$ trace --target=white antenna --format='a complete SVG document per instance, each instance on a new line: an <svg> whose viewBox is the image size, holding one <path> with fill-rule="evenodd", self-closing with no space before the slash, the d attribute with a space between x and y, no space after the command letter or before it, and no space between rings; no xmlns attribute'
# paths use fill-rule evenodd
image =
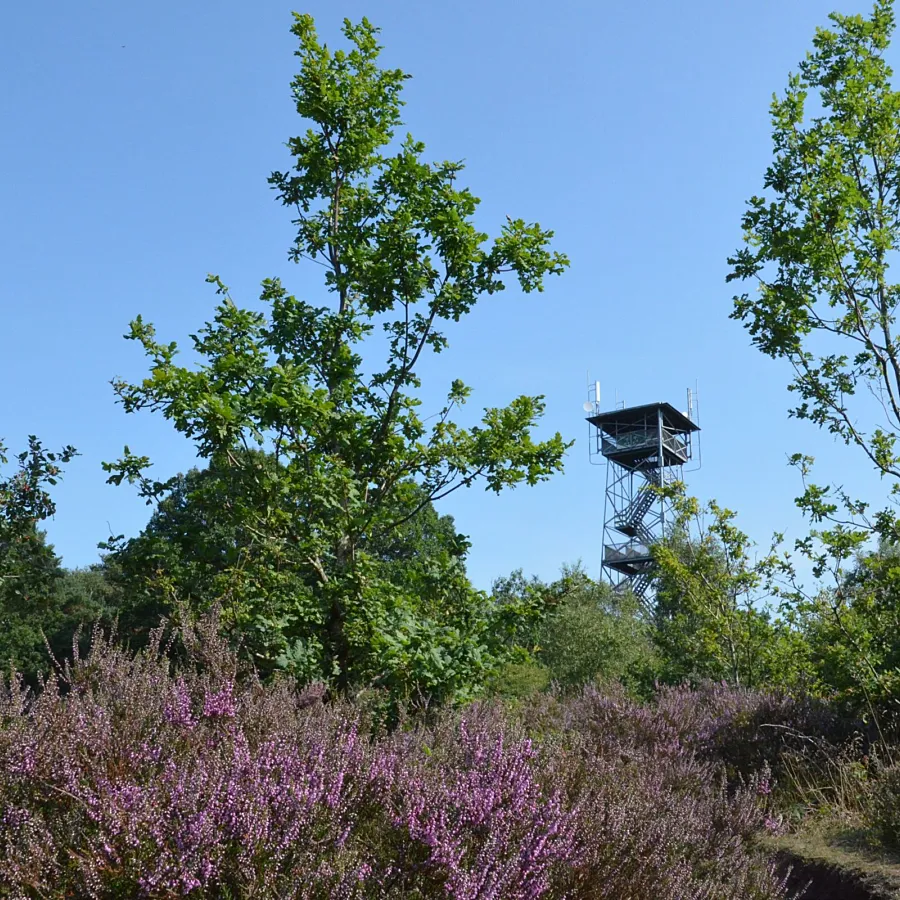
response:
<svg viewBox="0 0 900 900"><path fill-rule="evenodd" d="M595 416L600 413L600 381L591 382L589 370L587 374L588 400L582 404L584 412ZM589 460L592 465L604 465L606 461L602 461L600 431L592 426L588 418L589 445Z"/></svg>
<svg viewBox="0 0 900 900"><path fill-rule="evenodd" d="M699 393L698 382L695 380L695 389L687 388L687 401L688 405L687 416L694 424L698 428L698 432L692 439L692 443L695 447L695 451L694 455L696 460L692 468L687 471L692 472L699 471L702 467L702 445L699 432L700 423L699 402Z"/></svg>

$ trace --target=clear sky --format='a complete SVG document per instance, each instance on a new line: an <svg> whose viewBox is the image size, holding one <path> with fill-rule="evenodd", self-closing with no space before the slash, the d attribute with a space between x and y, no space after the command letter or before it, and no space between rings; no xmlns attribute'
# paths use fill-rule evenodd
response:
<svg viewBox="0 0 900 900"><path fill-rule="evenodd" d="M580 559L598 575L605 471L589 466L583 411L587 370L602 383L604 405L669 400L682 409L686 387L699 382L703 467L689 478L693 492L739 510L741 525L762 543L775 528L799 536L804 524L792 504L801 487L785 456L799 450L818 456L823 474L864 492L878 486L857 455L805 424L788 420L787 371L752 348L740 325L731 321L726 256L739 245L743 202L758 189L771 154L767 106L838 0L593 0L457 0L451 4L404 0L314 0L297 9L315 15L321 36L336 43L342 18L367 16L383 29L384 61L414 75L405 92L407 126L436 159L467 159L467 183L483 200L478 223L493 234L507 213L553 228L573 267L538 296L510 291L484 301L451 335L451 350L425 371L439 393L456 376L475 388L470 407L504 404L520 393L545 393L548 407L542 430L577 438L561 477L496 497L474 489L443 503L473 543L469 573L480 588L517 567L550 578L563 562ZM121 337L137 313L156 324L161 339L183 341L209 317L215 301L205 273L220 273L239 301L253 302L260 279L279 274L297 295L321 302L314 271L287 262L291 222L265 183L270 170L287 167L286 139L302 130L287 91L295 64L289 4L280 0L159 0L151 4L85 0L78 4L16 3L6 8L1 36L0 157L0 434L15 451L35 432L49 445L74 444L81 452L57 492L59 511L47 529L66 566L84 565L98 559L97 542L112 533L135 534L150 513L130 488L106 486L100 461L118 458L124 445L155 460L160 478L192 465L192 447L156 415L127 416L114 404L109 378L140 378L146 370L139 348ZM866 11L869 4L846 0L845 12Z"/></svg>

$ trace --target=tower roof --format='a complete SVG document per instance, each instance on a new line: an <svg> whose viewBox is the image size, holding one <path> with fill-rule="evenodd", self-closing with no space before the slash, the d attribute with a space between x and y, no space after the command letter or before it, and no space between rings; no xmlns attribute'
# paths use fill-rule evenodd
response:
<svg viewBox="0 0 900 900"><path fill-rule="evenodd" d="M676 432L686 433L699 431L700 427L685 415L670 404L665 402L659 402L613 410L587 417L587 421L596 426L600 430L614 435L621 426L638 425L644 423L649 415L656 414L661 410L664 424Z"/></svg>

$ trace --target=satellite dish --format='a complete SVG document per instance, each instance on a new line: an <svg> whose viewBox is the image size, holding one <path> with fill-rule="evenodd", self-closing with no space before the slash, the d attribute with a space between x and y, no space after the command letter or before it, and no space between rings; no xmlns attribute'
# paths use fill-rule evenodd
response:
<svg viewBox="0 0 900 900"><path fill-rule="evenodd" d="M583 408L585 412L593 412L593 404L590 402L586 402L583 404Z"/></svg>

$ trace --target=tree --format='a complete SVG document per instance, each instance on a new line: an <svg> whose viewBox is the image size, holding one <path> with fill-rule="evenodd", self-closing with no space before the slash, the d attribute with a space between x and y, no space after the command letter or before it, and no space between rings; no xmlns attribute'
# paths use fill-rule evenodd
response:
<svg viewBox="0 0 900 900"><path fill-rule="evenodd" d="M660 653L665 679L674 682L702 679L726 680L731 684L751 687L792 680L805 654L796 654L800 638L783 623L774 623L766 601L773 595L770 577L780 563L774 552L758 560L751 557L752 544L748 536L734 524L735 513L711 501L703 507L696 498L686 496L680 484L665 489L672 503L675 515L671 532L651 549L658 570L654 636ZM793 661L787 672L783 662L793 656Z"/></svg>
<svg viewBox="0 0 900 900"><path fill-rule="evenodd" d="M233 478L243 470L213 466L177 475L140 534L126 541L122 535L101 545L109 551L102 564L107 588L119 592L119 633L139 642L158 626L161 617L172 614L178 602L185 602L194 609L205 609L218 602L229 606L233 596L248 593L247 570L240 565L254 554L255 536L234 497L253 495ZM364 537L361 546L371 557L381 577L401 587L424 594L429 577L436 572L439 578L448 566L458 565L463 574L468 541L457 533L452 516L438 514L431 502L422 507L422 491L413 481L399 487L396 497L402 511L417 510L415 514L392 532L367 542ZM293 590L299 594L309 592L309 577L298 569ZM275 468L274 460L256 452L256 462ZM253 515L262 516L265 510L254 510Z"/></svg>
<svg viewBox="0 0 900 900"><path fill-rule="evenodd" d="M592 681L621 682L633 689L643 689L651 683L656 663L650 628L638 602L630 592L617 593L605 584L593 581L580 565L564 566L560 578L548 584L535 577L527 578L518 570L494 583L492 595L497 621L494 631L496 635L504 634L508 646L516 651L496 675L493 686L497 693L514 696L532 693L554 683L564 688L578 687Z"/></svg>
<svg viewBox="0 0 900 900"><path fill-rule="evenodd" d="M791 413L819 425L857 449L889 483L894 500L900 487L900 344L896 329L900 285L890 277L900 238L900 94L891 87L892 70L885 59L896 24L891 0L877 0L870 17L832 14L833 28L817 30L812 49L772 106L774 161L765 174L766 197L752 197L743 218L746 247L733 254L729 280L755 280L759 292L735 296L732 317L744 322L754 345L772 358L788 360L794 370L789 388L800 400ZM864 564L866 590L859 596L857 560L873 538L889 547L900 538L900 522L891 506L872 514L868 504L848 496L842 489L808 482L813 458L796 453L791 461L803 474L804 491L797 502L817 527L795 547L811 564L816 577L830 579L812 590L802 587L789 561L781 566L788 586L783 595L832 661L856 659L856 664L827 666L824 675L844 691L846 675L855 671L856 692L869 698L886 687L886 674L869 658L872 648L895 639L894 619L897 603L891 566ZM878 596L883 615L860 617L864 597ZM885 582L874 594L869 590L883 575Z"/></svg>
<svg viewBox="0 0 900 900"><path fill-rule="evenodd" d="M563 579L565 594L546 618L540 630L538 659L546 666L553 681L562 686L575 687L594 681L618 681L633 689L644 689L651 683L657 662L652 641L651 623L647 621L639 602L629 591L616 592L607 584L591 580L579 566L564 570Z"/></svg>
<svg viewBox="0 0 900 900"><path fill-rule="evenodd" d="M296 235L290 257L320 266L333 305L317 306L290 295L277 278L264 281L261 299L268 313L239 308L218 276L209 276L221 298L212 321L191 339L198 367L178 366L176 343L159 343L152 326L136 318L128 336L142 345L152 364L149 376L140 384L114 383L125 411L158 410L195 444L199 456L241 488L228 498L250 539L227 572L253 588L234 592L224 612L262 661L279 661L305 677L328 677L338 686L402 679L409 689L457 693L469 670L476 682L484 665L482 603L453 562L433 579L435 591L424 599L387 578L368 549L392 537L431 503L478 482L494 492L523 483L536 484L560 469L567 445L559 434L539 442L532 435L544 409L543 397L521 396L504 408L486 409L479 424L463 428L450 418L471 392L460 380L451 383L444 403L430 416L421 415L419 366L426 355L447 349L443 327L464 317L480 299L503 289L510 274L526 293L542 289L545 276L563 272L568 260L548 247L553 234L521 219L508 219L493 243L473 224L478 198L458 184L461 162L427 163L423 145L409 136L397 143L404 72L378 68L377 30L367 20L342 27L351 49L333 52L318 40L311 16L294 15L301 71L291 84L297 111L310 127L288 142L294 168L269 178L282 203L295 211ZM145 473L149 460L126 451L122 459L108 466L111 482L133 481L151 503L169 494L177 482L153 480ZM386 359L376 361L377 331L383 332ZM416 483L420 500L410 508L408 483Z"/></svg>
<svg viewBox="0 0 900 900"><path fill-rule="evenodd" d="M858 539L852 552L845 537L837 537L833 529L800 542L815 565L819 580L814 589L806 589L789 566L785 566L787 587L780 591L789 605L791 618L807 645L812 685L847 705L850 710L878 721L885 712L896 718L898 713L897 698L900 685L900 646L896 640L900 623L900 551L897 544L882 540L877 550L866 551Z"/></svg>
<svg viewBox="0 0 900 900"><path fill-rule="evenodd" d="M453 516L438 513L431 501L424 497L422 488L413 480L399 485L395 499L398 505L398 519L405 520L390 531L372 534L371 538L363 537L360 547L376 561L383 577L400 587L416 588L436 565L439 573L449 566L455 566L465 574L465 561L470 545L467 537L457 532Z"/></svg>
<svg viewBox="0 0 900 900"><path fill-rule="evenodd" d="M38 524L55 514L56 506L48 489L57 484L63 466L77 454L70 445L57 452L47 451L35 436L29 436L27 449L16 456L13 471L0 479L0 666L12 665L30 679L48 666L50 660L45 647L45 637L56 633L66 625L57 590L63 574L60 562ZM5 446L0 442L0 467L9 464Z"/></svg>
<svg viewBox="0 0 900 900"><path fill-rule="evenodd" d="M900 628L900 544L883 540L877 550L860 554L835 595L827 599L825 615L818 615L811 625L811 638L822 673L822 680L861 707L869 698L883 711L890 711L896 722L900 709L900 644L897 639Z"/></svg>
<svg viewBox="0 0 900 900"><path fill-rule="evenodd" d="M786 93L772 102L774 161L765 174L766 197L752 196L743 219L746 246L731 257L729 280L756 281L758 293L735 296L732 317L745 323L755 346L771 357L788 360L795 372L789 387L800 400L791 415L811 420L858 448L881 473L894 479L900 476L897 435L900 424L900 337L894 333L900 289L890 278L890 264L900 243L900 96L890 85L892 70L884 58L895 24L891 0L877 0L871 17L831 15L835 30L818 29L813 50L789 79ZM875 404L860 402L857 396L861 388L875 396Z"/></svg>

